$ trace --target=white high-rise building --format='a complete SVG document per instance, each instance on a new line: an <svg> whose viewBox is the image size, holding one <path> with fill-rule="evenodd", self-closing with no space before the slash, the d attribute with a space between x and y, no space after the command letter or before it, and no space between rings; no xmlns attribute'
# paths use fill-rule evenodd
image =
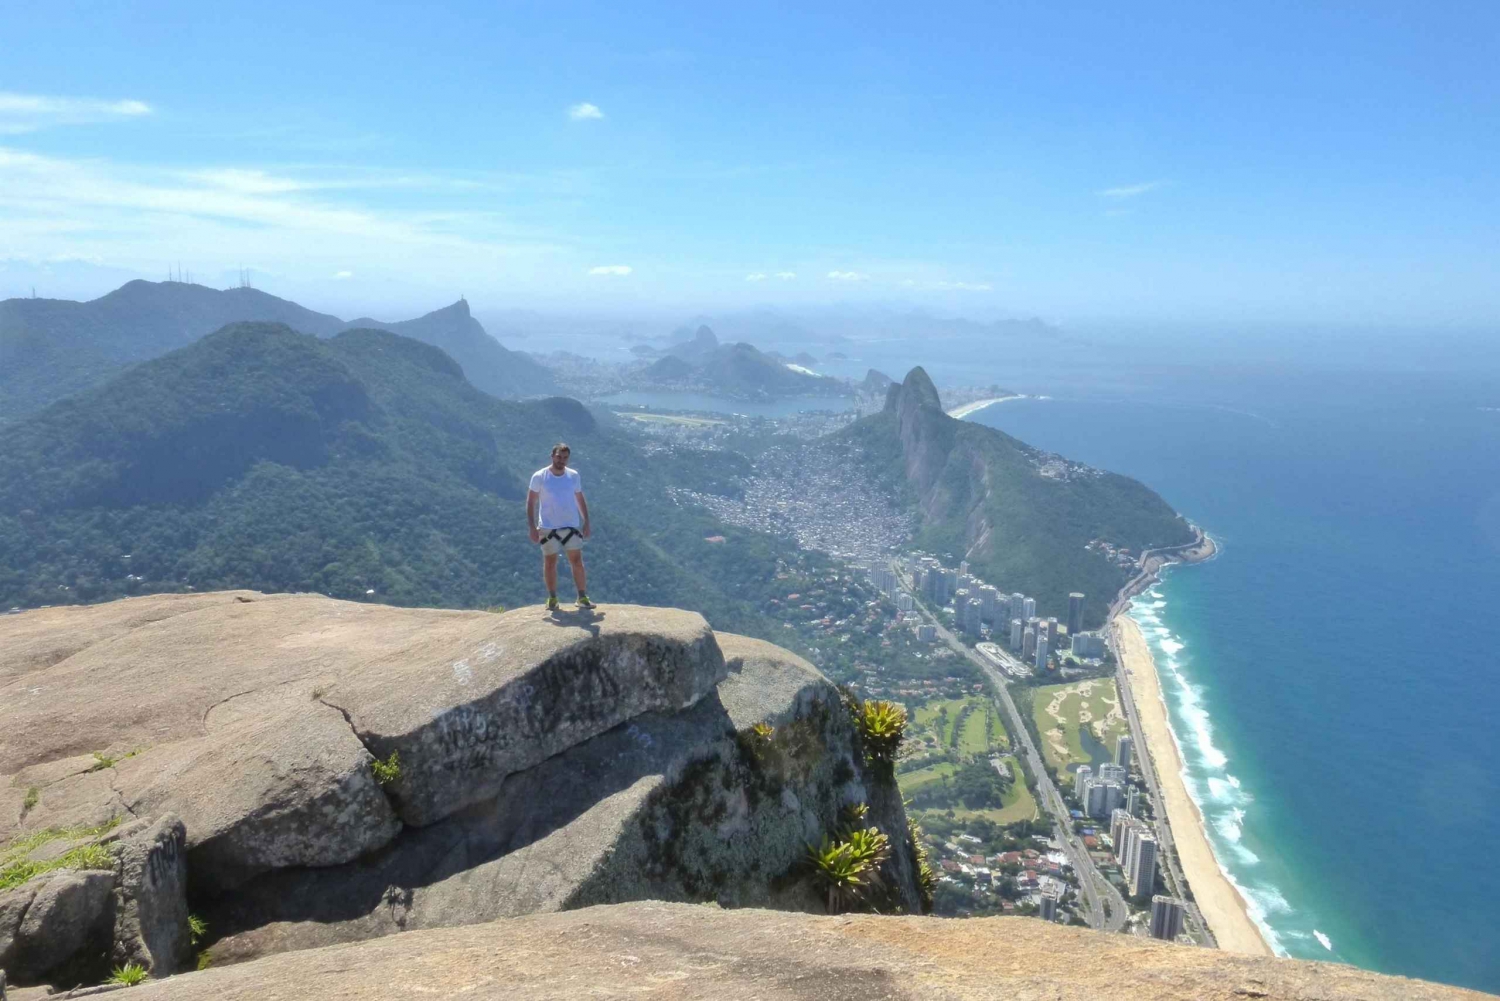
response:
<svg viewBox="0 0 1500 1001"><path fill-rule="evenodd" d="M1128 869L1125 874L1131 896L1135 897L1151 892L1155 884L1157 847L1155 837L1143 830L1135 838Z"/></svg>
<svg viewBox="0 0 1500 1001"><path fill-rule="evenodd" d="M1181 901L1162 895L1155 895L1152 899L1150 922L1150 937L1173 942L1182 931L1185 911Z"/></svg>
<svg viewBox="0 0 1500 1001"><path fill-rule="evenodd" d="M985 621L993 624L1001 621L999 617L1000 613L999 607L1000 595L998 589L991 585L986 584L979 587L980 597L983 606L982 614Z"/></svg>
<svg viewBox="0 0 1500 1001"><path fill-rule="evenodd" d="M1024 622L1027 617L1025 610L1025 596L1018 592L1010 594L1008 614L1010 619L1020 618Z"/></svg>
<svg viewBox="0 0 1500 1001"><path fill-rule="evenodd" d="M982 610L982 599L972 596L966 600L961 616L964 631L970 635L976 637L981 635Z"/></svg>
<svg viewBox="0 0 1500 1001"><path fill-rule="evenodd" d="M1023 632L1024 626L1021 618L1012 618L1010 625L1010 640L1009 644L1012 650L1017 650L1021 648L1023 640Z"/></svg>
<svg viewBox="0 0 1500 1001"><path fill-rule="evenodd" d="M1098 776L1101 781L1112 781L1123 785L1127 777L1127 770L1117 764L1105 763L1098 768Z"/></svg>
<svg viewBox="0 0 1500 1001"><path fill-rule="evenodd" d="M1128 790L1126 804L1126 809L1129 814L1136 817L1140 816L1139 808L1140 804L1140 790L1133 786Z"/></svg>
<svg viewBox="0 0 1500 1001"><path fill-rule="evenodd" d="M1045 670L1049 652L1048 648L1049 646L1048 637L1044 635L1036 640L1035 663L1035 668L1039 671Z"/></svg>
<svg viewBox="0 0 1500 1001"><path fill-rule="evenodd" d="M1118 740L1114 758L1115 764L1121 767L1128 773L1132 763L1133 740L1129 733L1121 736Z"/></svg>
<svg viewBox="0 0 1500 1001"><path fill-rule="evenodd" d="M1081 803L1086 803L1086 785L1092 782L1093 776L1092 767L1085 765L1080 767L1075 771L1073 787L1075 796Z"/></svg>
<svg viewBox="0 0 1500 1001"><path fill-rule="evenodd" d="M1036 602L1034 598L1024 598L1023 605L1024 618L1029 620L1035 618L1036 614Z"/></svg>
<svg viewBox="0 0 1500 1001"><path fill-rule="evenodd" d="M1037 642L1036 630L1028 625L1023 632L1021 653L1023 660L1030 660L1034 658Z"/></svg>
<svg viewBox="0 0 1500 1001"><path fill-rule="evenodd" d="M960 561L959 569L959 573L963 575L967 575L969 571L969 564L967 560Z"/></svg>

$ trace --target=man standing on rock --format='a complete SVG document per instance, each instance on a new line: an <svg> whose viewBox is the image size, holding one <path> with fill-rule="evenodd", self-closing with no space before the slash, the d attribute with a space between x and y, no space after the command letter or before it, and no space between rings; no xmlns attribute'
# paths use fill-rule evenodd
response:
<svg viewBox="0 0 1500 1001"><path fill-rule="evenodd" d="M536 472L531 478L527 502L527 518L531 541L540 544L543 556L543 578L548 591L547 610L558 611L559 605L556 591L558 553L566 553L577 590L577 606L586 609L595 607L586 594L586 575L582 557L582 546L591 533L588 506L581 488L581 478L577 471L567 466L571 451L566 443L558 442L551 450L551 464Z"/></svg>

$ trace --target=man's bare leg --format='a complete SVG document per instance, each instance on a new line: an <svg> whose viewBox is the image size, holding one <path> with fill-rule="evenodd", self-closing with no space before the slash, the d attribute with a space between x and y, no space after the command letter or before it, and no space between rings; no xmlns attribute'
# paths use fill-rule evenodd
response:
<svg viewBox="0 0 1500 1001"><path fill-rule="evenodd" d="M568 558L573 579L578 593L582 595L587 593L586 580L586 573L581 550L571 550L566 553Z"/></svg>
<svg viewBox="0 0 1500 1001"><path fill-rule="evenodd" d="M555 597L557 585L557 570L558 556L554 554L543 554L543 573L544 581L549 597Z"/></svg>

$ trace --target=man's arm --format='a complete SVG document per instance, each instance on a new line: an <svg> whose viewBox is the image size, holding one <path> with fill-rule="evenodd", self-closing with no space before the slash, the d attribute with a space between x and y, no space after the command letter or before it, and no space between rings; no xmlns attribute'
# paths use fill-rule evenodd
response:
<svg viewBox="0 0 1500 1001"><path fill-rule="evenodd" d="M579 509L582 519L582 524L581 533L585 539L589 538L591 534L590 519L587 503L583 493L580 491L575 493L575 499Z"/></svg>
<svg viewBox="0 0 1500 1001"><path fill-rule="evenodd" d="M540 542L540 533L537 527L536 510L539 498L538 491L530 490L528 494L526 508L527 523L530 540L534 543Z"/></svg>

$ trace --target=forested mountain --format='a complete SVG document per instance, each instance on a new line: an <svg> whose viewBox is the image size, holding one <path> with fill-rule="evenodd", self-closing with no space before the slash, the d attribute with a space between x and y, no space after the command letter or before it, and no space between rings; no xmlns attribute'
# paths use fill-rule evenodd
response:
<svg viewBox="0 0 1500 1001"><path fill-rule="evenodd" d="M849 387L840 381L791 368L747 343L721 344L710 328L701 325L692 339L669 346L664 356L641 373L643 380L652 385L717 393L737 397L775 397L809 395L845 395Z"/></svg>
<svg viewBox="0 0 1500 1001"><path fill-rule="evenodd" d="M471 607L539 600L538 552L525 533L523 505L527 480L559 438L570 442L595 514L595 545L589 552L591 590L604 599L703 609L719 629L750 627L756 599L793 545L717 522L700 510L674 506L663 471L570 398L503 402L472 387L454 361L434 347L384 331L353 329L323 341L276 324L241 322L10 425L0 435L0 605L34 605L98 600L130 593L235 587L311 591L391 603ZM705 545L706 536L725 536L724 544Z"/></svg>
<svg viewBox="0 0 1500 1001"><path fill-rule="evenodd" d="M1128 573L1088 543L1100 539L1132 550L1191 542L1193 529L1154 492L1134 479L1082 466L1041 451L990 427L947 417L928 374L919 367L889 389L885 409L850 426L838 435L861 446L881 480L917 506L923 523L916 543L923 549L968 560L977 576L1005 590L1037 596L1040 615L1065 615L1069 591L1086 593L1085 622L1097 626Z"/></svg>
<svg viewBox="0 0 1500 1001"><path fill-rule="evenodd" d="M22 298L0 301L0 421L22 416L80 390L98 385L130 365L179 349L231 322L262 321L282 323L300 332L327 337L349 328L391 329L442 348L463 366L468 379L484 391L501 396L543 395L556 389L549 372L526 356L506 350L472 318L464 301L414 320L391 323L363 319L350 323L249 287L221 290L180 282L155 283L137 280L91 302Z"/></svg>

